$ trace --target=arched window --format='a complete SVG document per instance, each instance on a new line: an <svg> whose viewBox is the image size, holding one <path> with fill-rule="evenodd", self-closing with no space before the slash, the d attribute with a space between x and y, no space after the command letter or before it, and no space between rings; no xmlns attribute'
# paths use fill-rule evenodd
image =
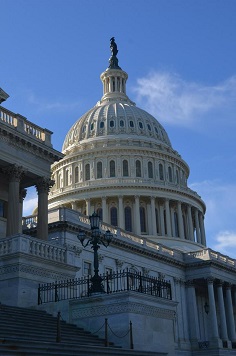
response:
<svg viewBox="0 0 236 356"><path fill-rule="evenodd" d="M75 168L75 183L78 183L79 181L79 168L77 165Z"/></svg>
<svg viewBox="0 0 236 356"><path fill-rule="evenodd" d="M160 180L164 180L164 173L163 166L160 162L159 167L159 174Z"/></svg>
<svg viewBox="0 0 236 356"><path fill-rule="evenodd" d="M125 230L131 232L132 232L132 218L131 209L128 205L127 208L126 206L124 210L125 216Z"/></svg>
<svg viewBox="0 0 236 356"><path fill-rule="evenodd" d="M136 177L141 177L141 161L140 160L136 160Z"/></svg>
<svg viewBox="0 0 236 356"><path fill-rule="evenodd" d="M68 168L65 172L65 186L68 186L69 184L69 172Z"/></svg>
<svg viewBox="0 0 236 356"><path fill-rule="evenodd" d="M148 178L153 178L153 166L152 162L149 161L148 164Z"/></svg>
<svg viewBox="0 0 236 356"><path fill-rule="evenodd" d="M101 121L100 123L100 127L101 129L104 128L104 121Z"/></svg>
<svg viewBox="0 0 236 356"><path fill-rule="evenodd" d="M85 167L85 180L90 180L90 164L86 164Z"/></svg>
<svg viewBox="0 0 236 356"><path fill-rule="evenodd" d="M111 225L116 226L117 226L117 208L115 207L111 207L110 212L110 217Z"/></svg>
<svg viewBox="0 0 236 356"><path fill-rule="evenodd" d="M115 177L115 162L116 161L112 160L110 162L110 177Z"/></svg>
<svg viewBox="0 0 236 356"><path fill-rule="evenodd" d="M120 120L120 127L124 127L124 120Z"/></svg>
<svg viewBox="0 0 236 356"><path fill-rule="evenodd" d="M169 165L168 169L169 181L170 182L174 181L173 180L172 173L172 169Z"/></svg>
<svg viewBox="0 0 236 356"><path fill-rule="evenodd" d="M103 218L103 213L102 208L98 208L96 212L98 213L96 214L100 217L99 218L101 222Z"/></svg>
<svg viewBox="0 0 236 356"><path fill-rule="evenodd" d="M179 173L177 169L176 171L176 181L178 185L179 183Z"/></svg>
<svg viewBox="0 0 236 356"><path fill-rule="evenodd" d="M115 123L114 120L111 120L110 123L109 123L111 128L114 128L115 127Z"/></svg>
<svg viewBox="0 0 236 356"><path fill-rule="evenodd" d="M102 178L102 162L97 162L97 179L98 179Z"/></svg>
<svg viewBox="0 0 236 356"><path fill-rule="evenodd" d="M123 175L124 177L128 177L129 176L128 165L128 161L127 160L123 160Z"/></svg>
<svg viewBox="0 0 236 356"><path fill-rule="evenodd" d="M141 233L146 233L146 220L145 211L144 207L140 207L140 221Z"/></svg>

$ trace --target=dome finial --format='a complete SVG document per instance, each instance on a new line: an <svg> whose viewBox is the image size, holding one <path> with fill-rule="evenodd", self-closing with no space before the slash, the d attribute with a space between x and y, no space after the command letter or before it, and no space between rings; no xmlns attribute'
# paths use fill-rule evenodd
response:
<svg viewBox="0 0 236 356"><path fill-rule="evenodd" d="M112 69L121 69L118 65L118 58L116 56L118 53L117 44L115 43L115 39L113 36L110 40L110 44L111 56L109 59L109 64L110 62L109 68Z"/></svg>

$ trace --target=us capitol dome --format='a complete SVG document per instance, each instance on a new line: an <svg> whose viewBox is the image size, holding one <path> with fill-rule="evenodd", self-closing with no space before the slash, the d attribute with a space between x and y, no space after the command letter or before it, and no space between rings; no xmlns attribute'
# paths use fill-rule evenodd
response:
<svg viewBox="0 0 236 356"><path fill-rule="evenodd" d="M198 249L206 246L204 223L205 205L199 195L188 187L187 182L190 171L187 164L173 147L164 128L152 115L138 107L129 98L126 93L126 83L129 75L119 67L117 55L118 51L113 37L110 44L111 54L109 61L109 67L101 74L100 78L103 84L103 95L96 105L75 122L67 134L65 138L62 150L64 158L52 166L52 177L56 182L49 195L49 208L57 208L62 206L76 210L85 215L89 215L96 211L103 222L136 235L145 237L173 248L177 248L185 251Z"/></svg>

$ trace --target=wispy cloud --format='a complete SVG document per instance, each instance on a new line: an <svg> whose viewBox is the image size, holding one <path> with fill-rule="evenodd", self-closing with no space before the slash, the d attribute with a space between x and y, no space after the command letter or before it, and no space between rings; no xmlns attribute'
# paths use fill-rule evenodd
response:
<svg viewBox="0 0 236 356"><path fill-rule="evenodd" d="M38 111L52 111L50 110L57 111L65 111L72 110L76 109L80 107L80 103L78 101L74 102L57 101L51 102L45 99L46 98L41 98L37 97L34 93L30 92L28 92L27 99L28 97L28 101L31 105L32 103Z"/></svg>
<svg viewBox="0 0 236 356"><path fill-rule="evenodd" d="M227 255L232 256L232 250L235 251L236 251L236 231L230 231L226 230L224 231L220 231L216 236L216 240L215 249L218 250L219 250ZM233 257L236 258L236 256Z"/></svg>
<svg viewBox="0 0 236 356"><path fill-rule="evenodd" d="M136 87L132 89L136 94L136 100L139 106L144 108L153 114L156 118L161 120L166 123L184 126L190 126L204 118L210 113L219 114L222 108L227 108L227 112L235 113L236 107L236 103L235 99L236 93L236 75L216 85L210 86L184 80L178 74L156 71L150 73L145 77L138 79Z"/></svg>

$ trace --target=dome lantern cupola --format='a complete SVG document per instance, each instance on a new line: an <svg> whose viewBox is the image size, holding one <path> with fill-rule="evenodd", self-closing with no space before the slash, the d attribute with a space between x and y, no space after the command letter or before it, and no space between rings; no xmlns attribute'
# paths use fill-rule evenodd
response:
<svg viewBox="0 0 236 356"><path fill-rule="evenodd" d="M115 41L114 36L110 40L111 57L109 59L109 67L102 73L100 77L103 84L103 96L100 102L114 101L118 101L116 100L122 101L131 102L126 93L126 82L128 78L128 74L124 71L118 66L118 60L117 56L118 50ZM133 106L135 104L132 102Z"/></svg>

